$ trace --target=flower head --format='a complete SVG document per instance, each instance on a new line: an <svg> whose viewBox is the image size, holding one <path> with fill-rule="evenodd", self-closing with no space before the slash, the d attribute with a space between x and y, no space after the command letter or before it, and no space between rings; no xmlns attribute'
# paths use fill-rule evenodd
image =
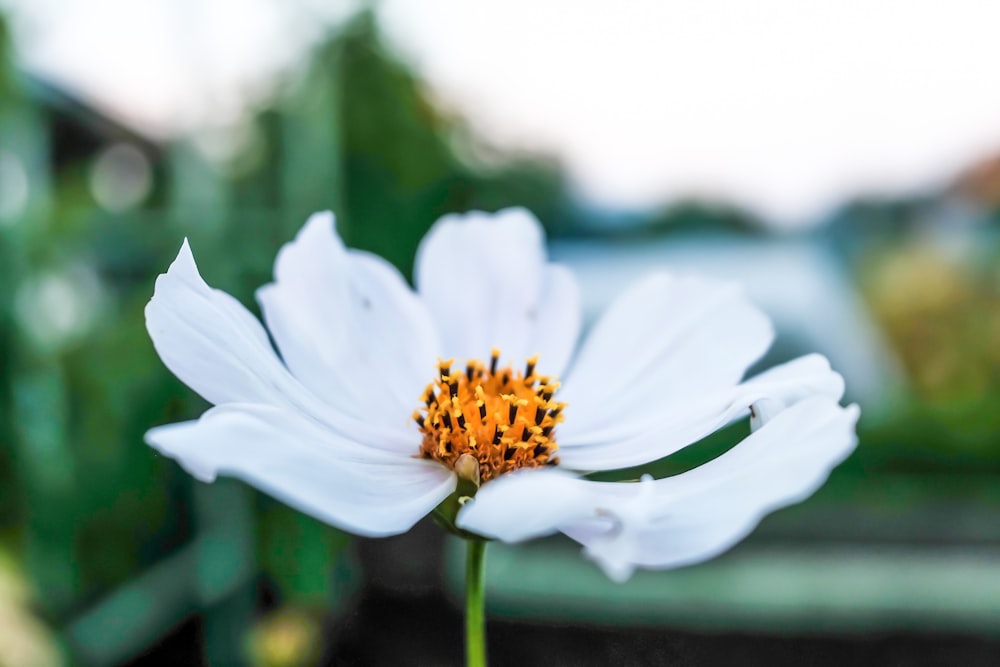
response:
<svg viewBox="0 0 1000 667"><path fill-rule="evenodd" d="M213 405L199 420L153 428L147 442L206 482L221 474L235 476L326 522L363 535L381 536L403 532L454 494L460 482L468 492L452 520L461 530L509 542L562 532L573 539L613 578L626 579L635 567L667 568L709 559L742 539L766 513L809 496L855 445L856 406L839 406L844 383L819 354L802 357L744 381L744 373L768 348L773 336L769 320L733 285L653 274L622 293L579 345L582 312L577 284L568 269L546 262L541 226L526 210L509 208L494 215L445 216L431 229L418 250L414 291L385 260L342 245L330 213L315 214L277 257L273 282L257 291L268 331L235 299L204 284L186 241L168 272L160 276L146 312L148 331L166 366ZM614 483L587 480L584 473L643 465L673 453L733 421L750 416L753 433L710 463L673 477Z"/></svg>

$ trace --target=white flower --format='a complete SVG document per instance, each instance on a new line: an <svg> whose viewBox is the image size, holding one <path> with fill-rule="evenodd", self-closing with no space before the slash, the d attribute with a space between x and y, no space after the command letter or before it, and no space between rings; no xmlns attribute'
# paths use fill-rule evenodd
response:
<svg viewBox="0 0 1000 667"><path fill-rule="evenodd" d="M459 472L483 486L453 517L458 528L511 543L560 531L575 539L613 579L626 579L635 567L667 568L709 559L742 539L767 512L809 496L855 445L856 406L840 407L844 383L821 355L804 356L741 383L747 368L769 348L773 335L769 320L732 285L656 273L619 296L578 347L582 323L577 282L566 268L546 262L541 226L526 210L511 209L492 215L446 216L431 229L418 250L414 292L394 268L377 256L343 247L329 213L315 214L276 258L275 279L256 293L278 356L261 324L233 298L204 284L186 241L167 273L160 276L146 312L147 326L159 355L174 374L215 406L196 421L158 427L146 434L149 443L205 482L219 474L235 476L328 523L362 535L381 536L404 532L455 492ZM660 459L751 413L754 432L731 450L703 466L669 478L617 483L589 481L581 473L636 466Z"/></svg>

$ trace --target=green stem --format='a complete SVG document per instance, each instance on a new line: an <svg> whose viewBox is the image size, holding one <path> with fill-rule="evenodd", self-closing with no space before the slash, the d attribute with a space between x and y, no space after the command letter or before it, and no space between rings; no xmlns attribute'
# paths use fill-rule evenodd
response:
<svg viewBox="0 0 1000 667"><path fill-rule="evenodd" d="M484 572L486 541L474 539L467 539L466 579L466 667L487 667L486 654L484 599L485 599Z"/></svg>

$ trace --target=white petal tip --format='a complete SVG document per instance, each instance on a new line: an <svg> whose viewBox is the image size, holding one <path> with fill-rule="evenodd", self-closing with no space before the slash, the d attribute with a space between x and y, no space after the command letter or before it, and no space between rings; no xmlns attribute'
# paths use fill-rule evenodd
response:
<svg viewBox="0 0 1000 667"><path fill-rule="evenodd" d="M183 451L185 440L184 434L195 422L167 425L153 428L146 432L144 439L147 444L161 454L176 461L186 471L198 480L205 483L212 483L217 479L218 470L213 466L208 466L201 463L196 458L189 455Z"/></svg>
<svg viewBox="0 0 1000 667"><path fill-rule="evenodd" d="M202 282L187 236L182 242L177 254L165 273L160 274L155 281L153 299L169 285L174 281L180 281L190 284L198 284Z"/></svg>
<svg viewBox="0 0 1000 667"><path fill-rule="evenodd" d="M308 230L321 227L332 231L335 226L335 216L332 211L326 210L313 213L307 220L299 234L303 234Z"/></svg>
<svg viewBox="0 0 1000 667"><path fill-rule="evenodd" d="M185 236L174 260L168 269L168 273L175 271L186 271L192 268L196 268L195 262L188 238Z"/></svg>
<svg viewBox="0 0 1000 667"><path fill-rule="evenodd" d="M312 213L299 230L293 240L283 245L276 257L274 265L275 282L293 279L296 274L296 267L308 262L313 252L322 255L329 253L328 261L336 261L335 253L343 251L343 244L336 231L335 216L330 210Z"/></svg>
<svg viewBox="0 0 1000 667"><path fill-rule="evenodd" d="M530 229L539 236L544 236L544 230L538 218L529 210L523 207L509 207L493 212L477 210L472 210L461 213L453 213L444 215L435 223L434 227L446 227L454 225L522 225Z"/></svg>
<svg viewBox="0 0 1000 667"><path fill-rule="evenodd" d="M150 327L150 319L155 305L164 294L182 284L190 286L199 286L204 283L201 278L187 237L185 237L175 258L168 267L167 271L158 275L155 281L153 293L146 305L144 312L148 330L152 331Z"/></svg>
<svg viewBox="0 0 1000 667"><path fill-rule="evenodd" d="M621 584L627 582L635 572L636 566L632 563L607 559L602 558L599 553L594 552L590 549L584 549L584 555L600 567L607 577L616 583Z"/></svg>

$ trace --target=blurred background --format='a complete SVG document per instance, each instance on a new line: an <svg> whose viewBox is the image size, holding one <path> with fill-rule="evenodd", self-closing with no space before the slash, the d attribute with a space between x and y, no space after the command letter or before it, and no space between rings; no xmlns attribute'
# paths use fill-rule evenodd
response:
<svg viewBox="0 0 1000 667"><path fill-rule="evenodd" d="M512 664L1000 664L1000 74L999 9L991 2L794 3L789 0L594 3L214 0L4 0L0 5L0 666L245 665L255 666L461 664L461 551L430 522L392 540L361 540L307 518L235 481L201 485L142 443L151 425L196 417L207 405L164 370L145 333L142 308L186 235L207 281L255 309L252 290L269 280L274 254L313 210L332 209L349 244L376 251L409 275L417 241L444 212L526 205L546 224L551 254L578 273L590 321L625 284L655 266L739 280L777 323L779 337L761 367L813 350L826 354L847 379L848 399L862 404L861 446L813 499L770 516L750 539L712 563L670 572L639 572L627 585L613 585L567 541L556 538L521 547L491 546L487 595L493 663ZM748 431L738 424L654 466L663 476L716 456Z"/></svg>

